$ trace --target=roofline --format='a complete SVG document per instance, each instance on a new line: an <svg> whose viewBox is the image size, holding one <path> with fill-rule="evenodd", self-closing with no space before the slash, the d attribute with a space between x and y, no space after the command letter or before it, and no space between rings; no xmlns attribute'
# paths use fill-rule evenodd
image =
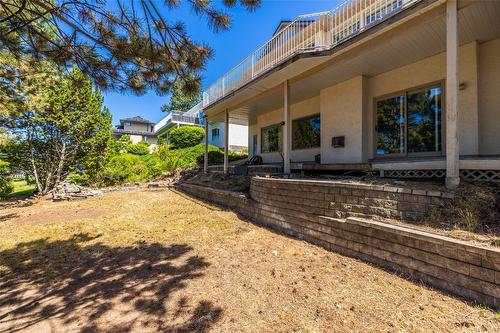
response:
<svg viewBox="0 0 500 333"><path fill-rule="evenodd" d="M273 33L273 36L277 34L280 30L280 28L282 25L283 24L288 24L293 21L289 20L281 20L278 24L278 25Z"/></svg>
<svg viewBox="0 0 500 333"><path fill-rule="evenodd" d="M156 136L155 132L136 131L132 130L127 130L113 129L112 134L120 134L139 135L152 136Z"/></svg>
<svg viewBox="0 0 500 333"><path fill-rule="evenodd" d="M125 118L123 119L119 119L120 123L125 122L132 122L139 123L152 124L156 124L148 120L143 118L144 119L143 121L139 120L136 120L132 118Z"/></svg>

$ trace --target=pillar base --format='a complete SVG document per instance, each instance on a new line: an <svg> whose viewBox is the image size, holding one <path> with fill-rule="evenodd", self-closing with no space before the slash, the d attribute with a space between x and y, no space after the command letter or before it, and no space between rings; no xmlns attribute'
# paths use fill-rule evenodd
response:
<svg viewBox="0 0 500 333"><path fill-rule="evenodd" d="M446 188L451 189L455 189L459 186L460 182L460 178L458 177L446 177Z"/></svg>

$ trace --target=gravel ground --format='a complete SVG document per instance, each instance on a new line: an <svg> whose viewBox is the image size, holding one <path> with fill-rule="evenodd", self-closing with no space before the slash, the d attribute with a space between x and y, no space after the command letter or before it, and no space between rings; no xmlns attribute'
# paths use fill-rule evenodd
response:
<svg viewBox="0 0 500 333"><path fill-rule="evenodd" d="M137 191L107 193L101 197L73 202L53 202L42 200L20 206L11 205L0 209L0 332L26 331L31 332L358 332L500 332L500 316L496 313L402 278L373 266L273 232L242 220L235 214L200 202L170 190L135 190Z"/></svg>

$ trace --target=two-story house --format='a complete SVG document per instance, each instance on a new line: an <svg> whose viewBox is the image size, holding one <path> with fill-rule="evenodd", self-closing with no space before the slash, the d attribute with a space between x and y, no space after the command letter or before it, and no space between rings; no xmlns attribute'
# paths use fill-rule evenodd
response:
<svg viewBox="0 0 500 333"><path fill-rule="evenodd" d="M132 143L137 143L143 141L152 144L157 144L157 136L154 131L155 124L146 119L139 116L135 116L130 118L120 119L120 124L116 126L113 132L113 137L118 138L124 135L129 135L131 139Z"/></svg>
<svg viewBox="0 0 500 333"><path fill-rule="evenodd" d="M300 16L289 22L282 22L273 37L206 89L203 94L203 110L209 122L224 122L226 131L231 123L249 126L249 155L260 155L265 163L281 163L284 174L296 170L363 170L371 168L384 176L401 177L444 177L450 188L457 187L460 177L472 180L500 181L500 1L462 0L345 0L332 10Z"/></svg>

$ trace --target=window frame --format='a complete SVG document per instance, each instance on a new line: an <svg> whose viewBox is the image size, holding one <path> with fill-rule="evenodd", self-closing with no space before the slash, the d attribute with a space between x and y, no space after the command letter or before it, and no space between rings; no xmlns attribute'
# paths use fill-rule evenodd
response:
<svg viewBox="0 0 500 333"><path fill-rule="evenodd" d="M445 90L446 84L446 80L439 80L405 89L395 92L379 96L373 99L373 145L373 158L382 159L417 157L433 157L446 156L446 94ZM441 151L437 152L426 152L408 153L408 116L407 95L416 92L438 88L441 88ZM377 103L380 101L396 97L399 96L404 96L404 111L405 121L404 126L405 140L404 153L386 154L378 154L377 149L378 142L377 133L378 129L377 118Z"/></svg>
<svg viewBox="0 0 500 333"><path fill-rule="evenodd" d="M313 149L321 148L321 113L317 113L301 117L294 119L292 119L292 124L290 132L291 132L291 151L297 151ZM298 148L294 149L293 146L293 135L294 137L293 130L293 122L295 121L299 121L312 118L314 117L319 117L320 121L320 130L319 145L317 146L313 146L305 148Z"/></svg>
<svg viewBox="0 0 500 333"><path fill-rule="evenodd" d="M263 141L263 137L264 137L263 133L265 129L266 130L277 127L280 130L283 126L280 124L282 123L276 123L268 126L262 127L261 126L260 135L260 153L263 154L282 153L283 151L283 132L281 129L281 145L277 151L269 151L267 152L263 151L264 146Z"/></svg>

